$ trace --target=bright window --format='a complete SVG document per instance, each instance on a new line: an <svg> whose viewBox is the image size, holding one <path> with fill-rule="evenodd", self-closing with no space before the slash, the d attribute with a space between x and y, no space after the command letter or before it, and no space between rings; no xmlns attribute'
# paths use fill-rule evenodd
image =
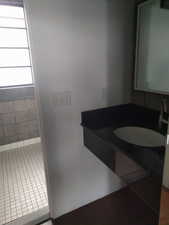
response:
<svg viewBox="0 0 169 225"><path fill-rule="evenodd" d="M30 59L30 55L27 36L27 31L25 23L24 12L22 7L10 6L0 5L0 87L7 87L23 85L29 85L33 83L32 77L32 73Z"/></svg>

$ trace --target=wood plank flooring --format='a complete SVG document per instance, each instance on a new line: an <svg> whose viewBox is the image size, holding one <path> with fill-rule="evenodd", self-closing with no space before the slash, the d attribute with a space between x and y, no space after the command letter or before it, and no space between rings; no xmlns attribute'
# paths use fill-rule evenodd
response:
<svg viewBox="0 0 169 225"><path fill-rule="evenodd" d="M96 201L78 209L59 218L55 220L55 225L158 225L158 216L154 213L152 209L145 204L137 195L128 188L126 188L121 190Z"/></svg>
<svg viewBox="0 0 169 225"><path fill-rule="evenodd" d="M163 188L162 191L161 198L161 202L160 217L160 225L169 225L169 190Z"/></svg>

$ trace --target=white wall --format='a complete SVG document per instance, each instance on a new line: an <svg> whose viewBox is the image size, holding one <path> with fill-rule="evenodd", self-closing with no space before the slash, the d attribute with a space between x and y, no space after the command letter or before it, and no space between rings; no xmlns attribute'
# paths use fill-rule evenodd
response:
<svg viewBox="0 0 169 225"><path fill-rule="evenodd" d="M133 8L133 1L119 0L106 1L102 0L25 0L25 4L28 20L33 62L36 84L39 90L41 115L43 123L43 133L45 137L45 154L47 162L49 177L49 190L51 211L52 217L57 217L79 207L104 196L110 193L120 187L121 181L93 155L83 146L82 128L80 125L81 115L81 111L97 108L108 105L124 103L129 101L132 65ZM57 100L56 97L61 98L65 96L68 91L68 99L71 94L71 104L66 104Z"/></svg>

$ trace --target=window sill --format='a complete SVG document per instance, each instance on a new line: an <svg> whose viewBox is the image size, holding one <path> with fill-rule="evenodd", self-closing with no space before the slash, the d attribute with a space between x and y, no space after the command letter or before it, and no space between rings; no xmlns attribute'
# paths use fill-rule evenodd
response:
<svg viewBox="0 0 169 225"><path fill-rule="evenodd" d="M30 85L15 86L7 87L1 87L0 90L0 102L13 101L19 100L26 99L34 98L34 86L35 88L34 84L32 84Z"/></svg>
<svg viewBox="0 0 169 225"><path fill-rule="evenodd" d="M13 86L9 86L1 87L0 85L0 90L5 90L14 89L27 88L31 87L35 87L35 85L34 84L31 84L27 85L19 85Z"/></svg>

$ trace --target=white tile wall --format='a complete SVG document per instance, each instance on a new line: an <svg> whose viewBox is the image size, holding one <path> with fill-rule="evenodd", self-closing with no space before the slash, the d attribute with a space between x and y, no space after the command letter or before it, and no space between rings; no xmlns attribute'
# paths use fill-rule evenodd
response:
<svg viewBox="0 0 169 225"><path fill-rule="evenodd" d="M18 100L14 102L14 108L16 112L19 111L25 111L27 109L27 105L25 100Z"/></svg>
<svg viewBox="0 0 169 225"><path fill-rule="evenodd" d="M14 105L12 101L8 102L2 102L0 105L0 113L9 113L14 111Z"/></svg>
<svg viewBox="0 0 169 225"><path fill-rule="evenodd" d="M26 146L25 145L29 143L21 144L17 148L9 151L5 151L0 153L0 225L10 222L31 213L43 208L47 206L48 204L46 187L44 171L41 147L40 143L33 144Z"/></svg>
<svg viewBox="0 0 169 225"><path fill-rule="evenodd" d="M38 137L39 135L39 126L38 113L37 109L36 100L33 98L27 99L17 100L13 101L1 102L0 100L0 145L4 145L18 141Z"/></svg>

